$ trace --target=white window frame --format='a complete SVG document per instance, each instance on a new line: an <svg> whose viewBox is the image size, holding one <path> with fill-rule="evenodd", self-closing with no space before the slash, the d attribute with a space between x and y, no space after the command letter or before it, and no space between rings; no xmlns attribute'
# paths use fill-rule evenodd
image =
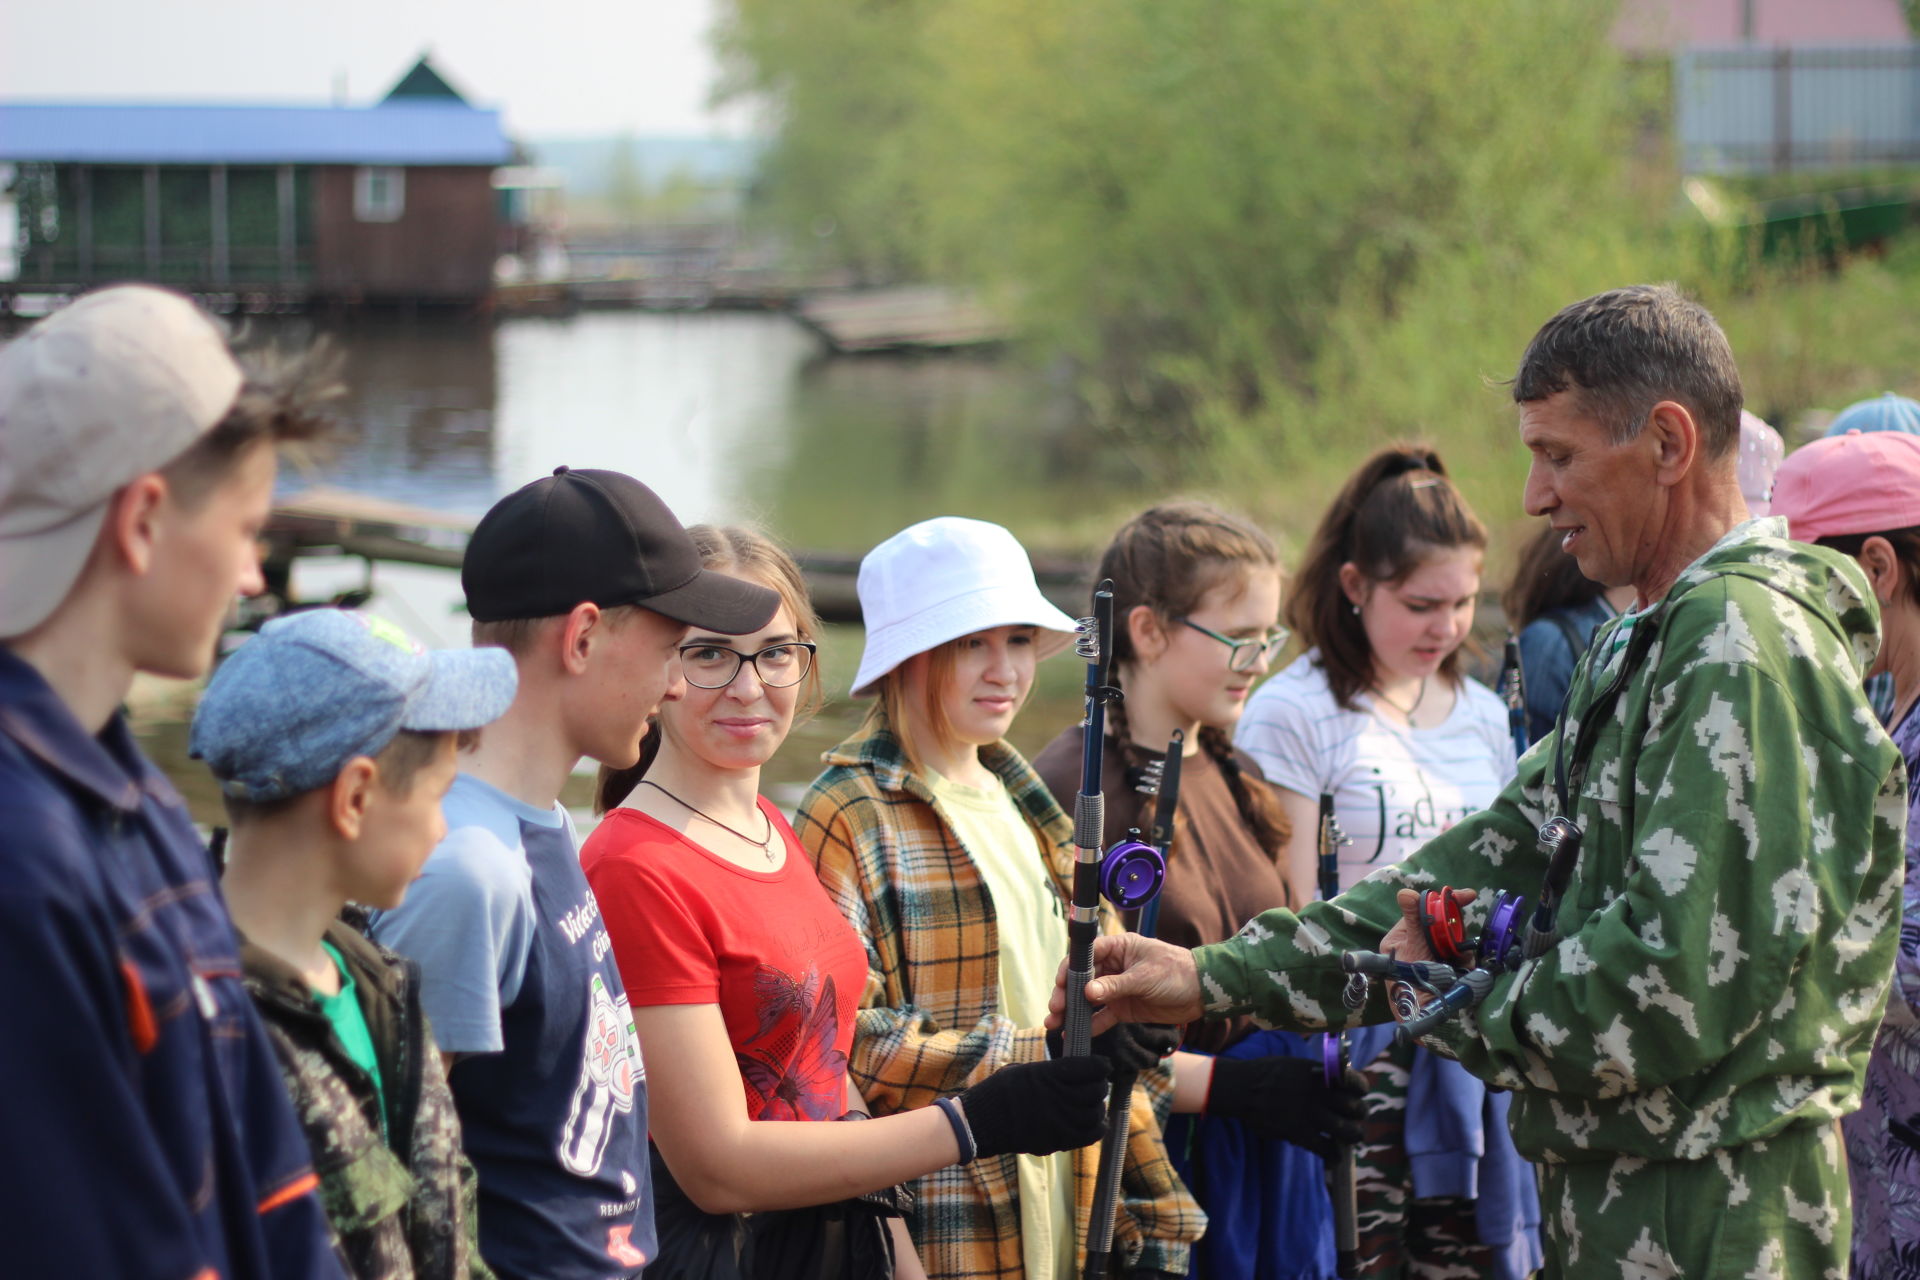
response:
<svg viewBox="0 0 1920 1280"><path fill-rule="evenodd" d="M354 207L356 220L363 222L391 222L399 220L405 212L405 169L397 166L367 166L356 169L354 188Z"/></svg>

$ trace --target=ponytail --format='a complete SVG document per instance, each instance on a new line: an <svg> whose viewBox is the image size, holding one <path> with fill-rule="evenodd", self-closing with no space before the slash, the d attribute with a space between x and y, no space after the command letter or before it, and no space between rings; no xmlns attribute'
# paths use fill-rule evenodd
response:
<svg viewBox="0 0 1920 1280"><path fill-rule="evenodd" d="M595 786L594 813L599 817L621 804L641 782L659 752L663 734L657 716L649 719L647 731L640 744L640 757L637 763L624 769L615 769L603 764L599 769Z"/></svg>
<svg viewBox="0 0 1920 1280"><path fill-rule="evenodd" d="M1318 525L1286 603L1286 622L1308 646L1319 650L1319 663L1338 706L1356 711L1355 697L1374 682L1373 656L1362 620L1340 585L1341 566L1352 563L1362 576L1382 585L1403 582L1435 553L1464 547L1485 550L1487 532L1449 480L1439 455L1424 445L1394 445L1371 456L1348 480ZM1442 663L1438 674L1450 684L1458 684L1460 652L1455 649Z"/></svg>

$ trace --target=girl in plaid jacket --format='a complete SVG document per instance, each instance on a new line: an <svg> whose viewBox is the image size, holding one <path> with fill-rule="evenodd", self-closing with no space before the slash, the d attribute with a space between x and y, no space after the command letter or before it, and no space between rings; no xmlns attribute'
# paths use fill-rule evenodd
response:
<svg viewBox="0 0 1920 1280"><path fill-rule="evenodd" d="M1055 973L1066 948L1065 912L1072 867L1070 822L1005 734L1029 690L1037 661L1066 647L1074 623L1039 594L1025 552L1005 529L978 521L942 517L913 526L867 555L858 580L868 639L853 693L878 699L863 728L832 751L798 812L796 830L830 896L865 941L869 970L849 1065L875 1115L929 1106L1006 1066L1050 1056L1043 1020ZM1097 1146L1059 1157L982 1159L920 1178L909 1227L930 1278L1052 1279L1078 1273L1092 1198ZM1166 1069L1155 1066L1136 1095L1114 1247L1132 1275L1184 1275L1205 1219L1168 1162L1160 1127L1171 1085Z"/></svg>

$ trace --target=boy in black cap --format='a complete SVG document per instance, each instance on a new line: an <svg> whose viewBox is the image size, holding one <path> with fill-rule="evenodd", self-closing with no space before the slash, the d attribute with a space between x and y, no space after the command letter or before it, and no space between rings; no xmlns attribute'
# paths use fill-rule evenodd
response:
<svg viewBox="0 0 1920 1280"><path fill-rule="evenodd" d="M479 1172L481 1253L500 1277L589 1280L637 1274L656 1251L647 1163L644 1070L609 940L578 862L576 834L557 795L581 755L620 769L636 763L647 719L668 688L674 651L687 625L734 635L762 628L779 605L774 591L704 570L692 541L657 496L627 475L562 468L500 500L482 519L469 544L462 575L476 644L504 646L516 659L520 693L463 764L444 807L449 830L399 909L375 915L374 937L421 963L424 1002L448 1070L470 1157Z"/></svg>

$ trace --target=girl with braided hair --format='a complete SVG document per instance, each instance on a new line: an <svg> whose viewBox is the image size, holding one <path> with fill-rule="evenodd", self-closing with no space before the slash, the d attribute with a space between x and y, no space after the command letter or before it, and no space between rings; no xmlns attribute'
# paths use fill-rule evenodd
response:
<svg viewBox="0 0 1920 1280"><path fill-rule="evenodd" d="M1115 584L1114 678L1126 696L1110 706L1104 776L1106 843L1151 826L1158 801L1137 790L1148 765L1161 758L1174 730L1185 731L1179 808L1160 914L1160 937L1187 947L1223 941L1262 909L1305 901L1286 876L1291 823L1254 759L1233 747L1230 735L1252 686L1278 654L1289 633L1278 627L1282 573L1273 543L1255 526L1203 502L1176 502L1153 507L1123 526L1101 559L1098 576ZM1184 1177L1209 1216L1209 1229L1196 1248L1194 1274L1213 1280L1319 1279L1335 1274L1330 1205L1323 1183L1323 1159L1335 1143L1357 1139L1362 1083L1354 1072L1330 1090L1310 1040L1297 1034L1257 1030L1248 1018L1191 1025L1174 1060L1176 1086L1168 1141ZM1036 770L1064 805L1079 788L1083 725L1066 729L1035 760Z"/></svg>
<svg viewBox="0 0 1920 1280"><path fill-rule="evenodd" d="M1322 518L1288 597L1286 617L1309 649L1251 696L1235 737L1275 785L1297 831L1308 831L1326 794L1350 843L1339 850L1340 889L1408 855L1455 822L1488 806L1515 771L1515 755L1504 706L1492 692L1460 671L1460 652L1471 631L1486 540L1485 529L1450 482L1438 454L1422 445L1395 445L1373 454L1351 477ZM1355 1154L1361 1253L1366 1276L1523 1276L1539 1265L1538 1206L1531 1169L1516 1155L1505 1122L1508 1095L1492 1093L1450 1059L1395 1043L1391 1026L1353 1031L1350 1049L1367 1082L1366 1135ZM1290 850L1294 885L1310 884L1316 852L1312 839L1297 839Z"/></svg>

